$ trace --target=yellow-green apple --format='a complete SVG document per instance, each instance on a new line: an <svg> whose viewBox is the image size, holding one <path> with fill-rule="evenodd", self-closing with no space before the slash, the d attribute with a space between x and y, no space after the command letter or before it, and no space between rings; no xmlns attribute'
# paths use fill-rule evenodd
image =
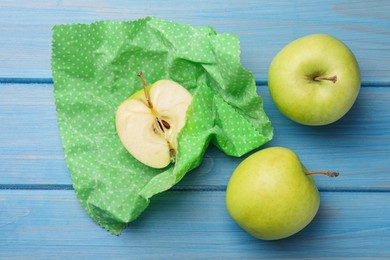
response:
<svg viewBox="0 0 390 260"><path fill-rule="evenodd" d="M318 173L325 174L332 177L339 175L335 172L316 171L308 172L301 162L296 153L289 149L281 147L271 147L259 151L253 154L240 163L232 175L227 186L226 197L226 203L227 211L235 222L250 234L259 239L268 240L275 240L288 237L298 232L310 223L315 216L319 208L320 202L320 196L314 180L311 175Z"/></svg>
<svg viewBox="0 0 390 260"><path fill-rule="evenodd" d="M268 79L268 83L271 96L278 109L287 117L299 123L306 125L324 125L332 123L344 116L350 109L353 105L358 95L361 83L359 66L355 57L351 50L342 42L334 37L326 34L313 34L298 39L288 44L274 57L269 68Z"/></svg>
<svg viewBox="0 0 390 260"><path fill-rule="evenodd" d="M192 100L192 96L186 89L176 82L169 80L160 80L149 86L146 86L142 73L139 74L144 88L132 95L119 106L116 113L116 126L117 132L122 143L132 156L141 162L153 168L164 168L174 161L177 153L177 138L178 134L186 122L186 111Z"/></svg>

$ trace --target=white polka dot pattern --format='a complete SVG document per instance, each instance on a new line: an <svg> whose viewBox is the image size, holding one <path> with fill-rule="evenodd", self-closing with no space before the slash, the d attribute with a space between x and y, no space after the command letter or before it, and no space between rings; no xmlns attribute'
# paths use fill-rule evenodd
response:
<svg viewBox="0 0 390 260"><path fill-rule="evenodd" d="M241 67L238 37L230 34L218 34L210 27L195 27L150 17L134 21L126 22L101 21L88 24L57 25L53 28L52 67L57 114L64 150L66 162L72 177L74 189L83 207L96 222L114 234L118 234L130 222L139 216L146 208L152 196L170 188L175 184L188 172L200 164L208 144L212 142L228 155L240 156L260 146L272 138L272 127L262 108L262 99L257 95L253 75ZM191 92L194 98L187 115L187 122L179 136L179 145L176 163L164 169L152 169L135 160L123 147L117 135L115 127L115 112L120 103L143 86L136 74L142 70L148 85L160 79L171 79L177 81Z"/></svg>

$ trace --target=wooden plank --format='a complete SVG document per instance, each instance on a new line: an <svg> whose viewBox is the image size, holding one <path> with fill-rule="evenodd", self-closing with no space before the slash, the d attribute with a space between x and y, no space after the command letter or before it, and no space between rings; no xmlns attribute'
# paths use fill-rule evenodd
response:
<svg viewBox="0 0 390 260"><path fill-rule="evenodd" d="M32 84L25 85L11 84L0 85L0 171L3 176L2 183L31 184L71 184L71 179L65 163L56 118L52 85Z"/></svg>
<svg viewBox="0 0 390 260"><path fill-rule="evenodd" d="M122 258L131 259L157 258L174 259L186 257L215 259L236 258L244 259L295 258L339 258L344 257L386 258L390 257L390 193L386 192L377 193L367 192L321 192L322 202L318 215L310 225L297 235L284 240L269 242L254 239L235 224L225 211L224 192L168 192L153 198L151 206L118 237L110 234L96 225L82 210L72 191L7 191L1 190L0 197L2 204L0 211L0 258L23 258L46 259L72 257L90 259Z"/></svg>
<svg viewBox="0 0 390 260"><path fill-rule="evenodd" d="M364 0L356 0L344 2L336 0L328 1L317 1L305 0L298 3L294 1L256 1L252 0L234 1L219 0L215 1L197 1L196 6L190 1L167 0L163 2L159 1L132 1L120 0L96 1L92 4L88 1L26 1L3 0L0 4L0 78L50 78L51 29L53 25L64 23L89 23L94 21L107 19L121 21L133 20L147 16L154 16L196 26L210 25L220 33L235 33L240 37L242 63L246 68L254 73L258 81L266 82L268 66L275 54L287 43L301 36L314 33L328 33L340 38L354 51L361 66L364 83L370 84L389 84L390 38L390 2L384 1L368 2Z"/></svg>
<svg viewBox="0 0 390 260"><path fill-rule="evenodd" d="M276 146L283 146L295 150L309 169L326 169L340 171L342 175L336 179L329 179L322 176L315 176L320 188L324 190L390 190L390 161L388 160L390 153L390 88L366 87L362 89L356 104L350 112L340 121L332 125L323 127L312 127L302 126L292 122L281 115L274 105L265 86L261 86L257 89L264 100L264 107L274 126L274 139L263 147ZM63 153L56 119L52 85L40 84L36 85L22 84L2 84L0 89L0 171L2 176L0 184L15 185L24 185L71 184L71 179L63 158ZM232 172L243 158L235 158L226 156L214 147L207 150L202 166L190 173L175 188L189 188L198 186L212 189L225 187Z"/></svg>

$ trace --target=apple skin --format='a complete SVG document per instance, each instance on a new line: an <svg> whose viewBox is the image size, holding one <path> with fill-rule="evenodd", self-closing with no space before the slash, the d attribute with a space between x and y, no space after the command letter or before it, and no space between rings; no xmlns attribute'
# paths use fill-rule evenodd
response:
<svg viewBox="0 0 390 260"><path fill-rule="evenodd" d="M270 66L268 76L268 83L271 96L278 109L287 117L301 124L317 126L330 124L338 120L346 114L353 105L359 93L361 82L359 66L355 57L351 50L342 42L332 36L325 34L312 34L298 39L285 46L274 58ZM331 80L313 80L318 76L327 77L337 76L337 80L334 84Z"/></svg>
<svg viewBox="0 0 390 260"><path fill-rule="evenodd" d="M309 175L305 175L306 170L295 153L287 148L277 147L272 147L258 151L247 158L236 168L229 181L226 193L226 206L228 212L235 222L245 230L256 238L264 240L275 240L288 237L296 233L301 230L310 223L317 213L320 203L320 196L313 178Z"/></svg>

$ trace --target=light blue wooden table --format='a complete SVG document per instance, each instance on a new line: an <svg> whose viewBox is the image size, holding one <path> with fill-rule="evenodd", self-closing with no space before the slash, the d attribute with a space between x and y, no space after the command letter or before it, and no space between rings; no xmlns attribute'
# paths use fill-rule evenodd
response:
<svg viewBox="0 0 390 260"><path fill-rule="evenodd" d="M0 259L17 258L48 259L59 258L102 259L111 258L156 259L209 258L213 259L288 258L390 258L390 1L351 1L257 1L253 0L229 1L224 0L206 1L75 1L53 1L1 0L0 5ZM238 35L241 43L241 58L243 66L255 75L259 93L264 99L264 107L274 126L274 139L265 146L284 146L296 151L308 168L338 170L342 175L334 180L315 175L320 190L322 202L318 215L310 225L297 235L281 241L267 242L256 240L239 228L226 213L224 200L226 186L231 173L243 158L231 158L210 147L201 166L189 174L171 190L153 198L150 207L119 236L113 236L94 223L82 209L73 190L70 175L65 164L56 118L50 63L52 25L64 23L85 23L107 19L120 21L137 19L145 16L154 16L196 26L210 25L220 33L233 33ZM356 55L362 71L362 88L355 106L341 121L325 127L305 127L289 121L279 113L269 96L267 85L267 69L274 55L287 43L297 38L312 33L328 33L344 41Z"/></svg>

